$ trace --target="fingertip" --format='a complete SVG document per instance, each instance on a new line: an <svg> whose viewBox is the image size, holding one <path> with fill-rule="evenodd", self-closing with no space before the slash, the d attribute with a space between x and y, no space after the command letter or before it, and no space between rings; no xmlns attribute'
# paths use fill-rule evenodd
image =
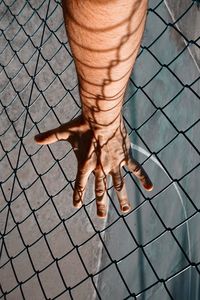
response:
<svg viewBox="0 0 200 300"><path fill-rule="evenodd" d="M101 219L105 219L107 214L106 213L105 211L97 211L97 216Z"/></svg>
<svg viewBox="0 0 200 300"><path fill-rule="evenodd" d="M78 209L79 208L81 208L83 203L81 202L83 201L77 201L73 200L73 206Z"/></svg>
<svg viewBox="0 0 200 300"><path fill-rule="evenodd" d="M148 191L152 191L154 189L154 185L150 182L145 184L144 183L144 188Z"/></svg>
<svg viewBox="0 0 200 300"><path fill-rule="evenodd" d="M42 144L43 138L41 134L37 134L39 135L35 135L34 138L35 142L38 144Z"/></svg>
<svg viewBox="0 0 200 300"><path fill-rule="evenodd" d="M120 207L122 212L125 213L129 212L131 209L131 205L130 204L126 204Z"/></svg>
<svg viewBox="0 0 200 300"><path fill-rule="evenodd" d="M107 206L104 204L97 204L97 216L100 218L106 218L107 214Z"/></svg>

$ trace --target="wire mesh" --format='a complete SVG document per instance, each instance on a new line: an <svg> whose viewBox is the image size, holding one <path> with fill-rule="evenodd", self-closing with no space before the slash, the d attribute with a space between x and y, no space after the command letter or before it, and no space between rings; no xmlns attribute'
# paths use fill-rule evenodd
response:
<svg viewBox="0 0 200 300"><path fill-rule="evenodd" d="M198 1L187 1L179 15L173 15L170 23L163 13L163 7L170 6L170 1L150 1L146 30L134 72L130 79L129 86L124 103L124 118L130 138L145 149L146 156L140 157L142 164L148 167L154 161L160 169L159 176L164 172L168 180L150 195L143 193L131 173L124 169L124 177L137 188L135 194L141 200L126 216L122 215L113 201L112 187L109 188L110 210L109 220L105 223L96 219L94 212L95 198L92 191L88 191L86 202L81 209L74 211L67 199L71 202L76 168L73 153L68 143L43 147L32 144L34 134L67 121L79 114L81 109L73 60L65 34L60 1L15 1L1 0L0 5L0 19L1 25L0 42L1 82L0 86L1 124L1 204L0 213L1 230L0 299L86 299L86 293L89 298L105 299L103 291L109 277L108 272L118 277L119 286L125 291L123 295L113 295L108 299L144 299L147 292L162 286L166 299L179 299L171 285L188 270L192 270L192 279L199 281L199 266L200 262L197 243L195 254L191 256L186 242L180 239L178 230L191 222L191 233L200 215L199 202L197 197L199 162L199 145L197 132L199 127L199 36L187 35L183 25L188 14L197 10ZM187 200L186 213L175 222L167 216L162 203L158 205L157 200L163 198L173 186ZM135 229L140 223L134 215L140 208L144 209L145 205L160 225L160 230L153 229L154 234L149 235L147 239L140 239ZM149 249L158 247L157 242L167 237L171 240L178 254L177 265L166 273L159 267L161 260L170 255L170 246L163 255L153 255ZM170 59L166 62L156 50L157 46L169 32L181 42L177 53L169 53ZM194 65L190 80L186 81L182 73L174 67L174 62L181 60L186 51L192 58ZM115 227L119 236L116 248L121 246L120 235L125 235L129 250L121 253L117 256L113 254L112 243L112 231ZM165 71L169 75L171 88L166 99L161 88L152 90L152 85ZM140 271L128 279L123 262L128 262L129 268L143 268L151 274L151 280L145 279ZM180 123L185 115L178 115L179 105L183 108L183 97L192 101L182 111L190 114L188 123ZM181 156L184 147L187 152L187 159L176 159L184 165L182 170L170 156ZM133 117L137 97L141 99L141 107L137 123ZM152 18L152 25L158 27L149 44L146 38ZM166 136L162 143L153 146L154 137L146 138L149 134L156 135L158 141L161 134ZM158 120L158 125L161 131L155 130L154 119ZM143 283L135 287L134 282L143 279ZM174 113L170 115L168 109L172 104ZM88 260L87 251L90 259L95 261L92 267ZM133 227L129 219L136 220L137 224ZM148 67L148 63L153 60L153 69ZM134 263L131 256L136 254L137 259ZM193 179L194 184L189 181L190 175ZM145 68L140 74L137 69ZM83 226L76 229L78 222ZM150 299L160 299L158 295ZM167 161L162 154L166 153ZM143 99L146 104L145 113ZM169 161L174 161L170 166Z"/></svg>

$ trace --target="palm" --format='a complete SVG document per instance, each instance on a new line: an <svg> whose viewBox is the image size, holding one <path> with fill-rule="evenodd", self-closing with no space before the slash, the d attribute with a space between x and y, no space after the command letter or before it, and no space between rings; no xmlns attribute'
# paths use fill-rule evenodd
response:
<svg viewBox="0 0 200 300"><path fill-rule="evenodd" d="M153 186L148 176L142 167L132 158L130 148L130 142L124 126L123 122L114 130L110 132L110 130L105 131L103 135L99 135L96 131L91 130L90 126L86 123L81 115L75 119L52 130L40 134L35 137L36 142L39 144L50 144L60 140L68 140L72 146L78 161L78 167L73 198L73 203L75 207L79 207L83 204L83 199L89 175L93 172L95 176L95 189L97 208L97 215L100 217L105 217L107 212L106 195L106 181L108 173L112 176L113 182L119 200L121 211L126 212L130 210L130 204L128 200L125 185L120 170L122 166L126 164L129 168L139 179L145 189L152 190Z"/></svg>

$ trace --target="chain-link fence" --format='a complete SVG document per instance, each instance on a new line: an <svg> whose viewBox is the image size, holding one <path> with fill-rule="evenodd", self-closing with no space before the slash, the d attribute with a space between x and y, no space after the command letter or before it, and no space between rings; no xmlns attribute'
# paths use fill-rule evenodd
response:
<svg viewBox="0 0 200 300"><path fill-rule="evenodd" d="M0 261L0 298L5 299L161 299L199 299L200 248L198 228L200 223L199 188L199 119L200 115L199 100L199 83L200 49L198 1L150 1L146 28L141 48L129 85L124 103L124 120L132 142L133 154L144 166L153 180L156 189L148 194L142 190L131 173L124 169L124 175L133 209L126 215L121 215L111 186L108 192L110 204L108 218L104 221L97 219L92 177L86 195L86 201L82 208L75 210L72 206L72 197L76 168L74 155L68 143L62 142L50 146L40 147L34 144L33 137L37 133L54 127L73 118L80 113L80 104L75 70L69 46L66 38L60 1L21 1L1 0L0 5L0 56L1 70L0 92L1 122L0 134L1 155L0 230L1 236Z"/></svg>

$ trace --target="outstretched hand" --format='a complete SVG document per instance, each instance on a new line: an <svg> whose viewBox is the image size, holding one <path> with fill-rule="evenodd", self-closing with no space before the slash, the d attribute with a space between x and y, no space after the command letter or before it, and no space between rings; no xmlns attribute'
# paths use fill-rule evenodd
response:
<svg viewBox="0 0 200 300"><path fill-rule="evenodd" d="M74 151L78 161L78 168L73 197L73 205L78 208L82 205L88 179L89 175L93 172L95 176L95 188L97 211L97 215L102 218L106 216L107 212L107 195L106 191L107 187L107 175L110 174L112 176L113 184L117 194L120 206L121 212L128 212L131 207L127 195L125 184L121 172L121 167L126 165L129 169L140 181L142 185L146 190L151 191L153 186L148 176L140 164L132 157L129 139L122 119L120 119L120 123L114 129L110 129L109 126L102 132L97 130L91 129L90 125L85 121L81 114L79 117L54 129L39 134L35 136L35 140L37 143L42 145L49 144L62 140L67 140L71 145Z"/></svg>

